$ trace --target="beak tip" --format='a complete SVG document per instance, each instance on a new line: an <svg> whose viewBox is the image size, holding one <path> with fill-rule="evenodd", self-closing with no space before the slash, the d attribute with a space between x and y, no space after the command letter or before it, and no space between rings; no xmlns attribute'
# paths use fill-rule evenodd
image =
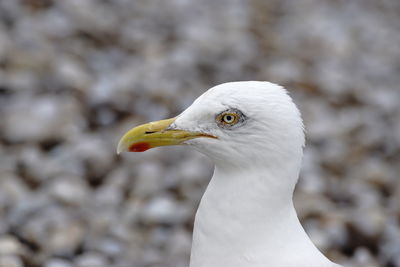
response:
<svg viewBox="0 0 400 267"><path fill-rule="evenodd" d="M123 142L119 142L118 147L117 145L117 150L116 151L117 155L119 155L123 152L127 150L125 149L124 148L124 147L122 143Z"/></svg>

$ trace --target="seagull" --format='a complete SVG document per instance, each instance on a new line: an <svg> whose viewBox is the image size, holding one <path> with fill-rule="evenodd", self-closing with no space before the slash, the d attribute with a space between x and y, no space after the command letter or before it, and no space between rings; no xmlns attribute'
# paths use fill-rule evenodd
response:
<svg viewBox="0 0 400 267"><path fill-rule="evenodd" d="M209 157L215 165L214 173L201 200L195 218L189 267L340 267L323 255L312 242L301 225L293 204L293 192L298 179L305 142L303 122L299 111L285 89L278 85L264 81L241 81L221 84L211 88L195 100L192 105L175 118L152 122L132 128L119 141L117 152L142 152L155 147L175 145L189 145Z"/></svg>

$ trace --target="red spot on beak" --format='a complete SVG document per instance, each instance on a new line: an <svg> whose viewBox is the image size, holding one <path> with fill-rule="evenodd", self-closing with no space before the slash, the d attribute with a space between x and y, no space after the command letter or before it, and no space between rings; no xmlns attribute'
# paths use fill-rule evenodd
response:
<svg viewBox="0 0 400 267"><path fill-rule="evenodd" d="M140 142L142 143L137 143L130 146L129 149L130 152L143 152L151 148L150 144L145 142Z"/></svg>

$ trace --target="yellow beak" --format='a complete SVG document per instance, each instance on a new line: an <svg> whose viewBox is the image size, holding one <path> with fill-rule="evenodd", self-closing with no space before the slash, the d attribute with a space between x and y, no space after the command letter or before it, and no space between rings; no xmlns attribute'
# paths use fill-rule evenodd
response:
<svg viewBox="0 0 400 267"><path fill-rule="evenodd" d="M141 125L131 129L120 139L117 149L118 154L125 151L134 152L142 152L155 147L177 145L181 144L185 141L192 139L201 137L216 138L216 137L211 135L199 132L192 132L183 130L171 129L167 128L174 122L176 118L172 118L170 119L162 120Z"/></svg>

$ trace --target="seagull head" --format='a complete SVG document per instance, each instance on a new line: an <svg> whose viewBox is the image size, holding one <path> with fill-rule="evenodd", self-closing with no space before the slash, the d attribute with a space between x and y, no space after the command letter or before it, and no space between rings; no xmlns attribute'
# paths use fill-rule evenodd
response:
<svg viewBox="0 0 400 267"><path fill-rule="evenodd" d="M154 147L173 145L189 145L211 158L217 166L233 168L245 168L249 165L275 166L277 164L286 164L288 160L300 163L304 141L304 136L302 120L298 110L285 89L278 85L269 82L247 81L225 83L211 88L193 102L188 108L175 118L152 122L138 126L128 131L120 140L117 151L119 153L124 151L141 152Z"/></svg>
<svg viewBox="0 0 400 267"><path fill-rule="evenodd" d="M299 111L285 89L278 85L267 82L248 81L226 83L213 87L195 100L193 104L175 118L153 122L136 127L128 131L119 142L118 151L144 151L154 147L172 145L189 145L203 153L213 160L215 164L214 174L199 205L195 218L190 267L213 266L336 266L323 256L315 247L305 233L297 217L292 201L293 191L298 178L303 151L304 141L303 123Z"/></svg>

